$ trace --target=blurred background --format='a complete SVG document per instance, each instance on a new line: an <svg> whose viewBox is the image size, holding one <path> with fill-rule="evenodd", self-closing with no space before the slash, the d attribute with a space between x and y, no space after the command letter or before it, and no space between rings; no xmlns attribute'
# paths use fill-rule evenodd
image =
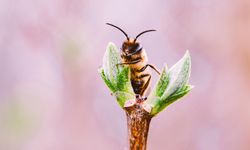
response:
<svg viewBox="0 0 250 150"><path fill-rule="evenodd" d="M148 150L248 150L250 146L250 17L250 0L168 0L164 1L136 0L119 1L113 0L102 1L92 0L0 0L0 150L125 150L127 146L127 132L125 115L112 96L98 74L97 70L102 64L102 58L108 42L113 41L119 48L125 39L121 32L104 24L109 22L121 27L132 37L147 29L157 29L157 31L143 35L139 39L149 55L149 62L162 69L165 63L170 67L182 57L187 49L190 51L192 59L192 70L190 82L195 87L188 96L174 103L152 120L148 141ZM154 79L150 86L153 86L158 77L153 71Z"/></svg>

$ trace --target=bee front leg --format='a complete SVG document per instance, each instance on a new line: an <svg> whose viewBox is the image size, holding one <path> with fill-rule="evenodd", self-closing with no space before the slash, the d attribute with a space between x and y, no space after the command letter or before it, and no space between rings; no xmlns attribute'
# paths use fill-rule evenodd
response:
<svg viewBox="0 0 250 150"><path fill-rule="evenodd" d="M150 64L148 64L146 65L139 70L139 72L143 72L147 67L150 67L154 70L160 75L160 71L157 69L156 68L156 67Z"/></svg>

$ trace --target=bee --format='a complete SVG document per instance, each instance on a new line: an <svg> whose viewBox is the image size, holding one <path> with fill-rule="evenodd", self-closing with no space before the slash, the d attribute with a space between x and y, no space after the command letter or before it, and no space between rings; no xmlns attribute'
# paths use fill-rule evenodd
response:
<svg viewBox="0 0 250 150"><path fill-rule="evenodd" d="M129 37L125 31L124 31L120 28L119 27L109 23L106 23L106 24L115 28L119 30L126 36L126 40L122 43L122 45L120 53L121 59L121 63L117 65L127 65L130 67L131 75L130 74L131 79L131 83L135 94L142 96L148 87L151 79L151 75L148 69L146 71L147 67L151 67L154 70L159 74L161 73L152 65L147 63L148 60L146 52L137 40L138 38L139 37L145 33L150 32L157 31L153 29L144 31L140 33L134 38L129 38Z"/></svg>

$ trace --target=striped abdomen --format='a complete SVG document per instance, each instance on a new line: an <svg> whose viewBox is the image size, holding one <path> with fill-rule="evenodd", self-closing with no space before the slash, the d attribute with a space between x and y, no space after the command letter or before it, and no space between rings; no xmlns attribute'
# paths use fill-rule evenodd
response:
<svg viewBox="0 0 250 150"><path fill-rule="evenodd" d="M125 43L126 45L124 46L123 44L121 55L122 60L122 64L125 64L130 66L131 72L131 82L134 92L137 94L143 95L149 84L151 76L150 77L150 72L144 69L147 63L147 56L145 50L141 47L137 43L132 45L127 45L132 43Z"/></svg>

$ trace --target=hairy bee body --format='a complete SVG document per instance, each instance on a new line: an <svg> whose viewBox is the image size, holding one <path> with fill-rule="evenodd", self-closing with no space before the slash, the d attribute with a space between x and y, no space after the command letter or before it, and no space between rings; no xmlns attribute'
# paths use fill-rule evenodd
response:
<svg viewBox="0 0 250 150"><path fill-rule="evenodd" d="M136 42L135 44L133 41L133 39L124 42L122 48L121 47L121 52L122 64L124 64L129 65L131 73L130 78L131 76L131 83L135 93L138 94L143 95L143 94L148 87L150 80L151 76L150 75L150 71L145 69L146 70L142 70L142 68L146 66L148 60L146 52L141 46L140 48L140 44Z"/></svg>
<svg viewBox="0 0 250 150"><path fill-rule="evenodd" d="M125 35L127 39L123 43L121 49L121 55L122 61L120 65L128 65L130 68L131 73L130 75L131 79L131 83L135 94L138 94L142 96L148 87L151 79L151 76L149 70L145 70L148 66L155 70L159 75L159 72L153 65L147 64L148 59L147 56L146 52L140 44L136 41L138 37L147 32L155 31L157 30L148 30L144 31L137 35L135 39L129 38L127 34L120 28L112 24L108 23L106 24L114 27L121 31Z"/></svg>

